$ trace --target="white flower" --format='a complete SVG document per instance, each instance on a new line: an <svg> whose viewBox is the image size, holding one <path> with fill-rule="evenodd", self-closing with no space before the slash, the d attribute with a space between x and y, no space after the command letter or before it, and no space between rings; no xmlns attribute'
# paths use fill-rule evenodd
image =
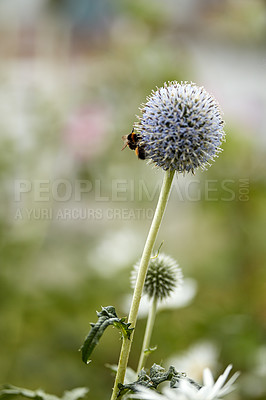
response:
<svg viewBox="0 0 266 400"><path fill-rule="evenodd" d="M131 398L147 400L218 400L227 394L231 392L234 388L233 384L239 375L239 373L236 373L225 383L232 368L232 365L229 365L221 376L215 382L211 373L209 369L205 369L203 373L203 386L198 390L195 386L190 383L188 379L184 379L180 380L180 386L177 388L167 388L163 390L162 394L150 389L145 388L140 386L137 394L131 396Z"/></svg>
<svg viewBox="0 0 266 400"><path fill-rule="evenodd" d="M129 229L123 229L117 231L107 232L99 243L92 249L88 255L88 260L90 264L90 267L95 269L98 274L108 278L121 270L126 267L130 264L130 260L134 260L136 252L139 247L141 243L140 239ZM128 249L126 252L120 251L124 248Z"/></svg>
<svg viewBox="0 0 266 400"><path fill-rule="evenodd" d="M184 278L182 287L176 288L170 297L164 300L158 304L158 311L166 309L172 309L185 307L191 303L196 294L197 290L197 283L194 279L190 278ZM150 307L150 300L144 295L141 299L140 307L139 309L138 318L146 318L148 314ZM121 302L124 312L128 313L132 299L132 295L128 295L123 298Z"/></svg>
<svg viewBox="0 0 266 400"><path fill-rule="evenodd" d="M169 367L171 365L175 366L175 369L179 371L186 371L187 376L193 376L193 380L200 381L203 373L204 368L208 367L208 368L216 370L217 369L218 349L214 344L209 341L201 341L195 343L185 351L180 354L173 355L165 361L165 365Z"/></svg>

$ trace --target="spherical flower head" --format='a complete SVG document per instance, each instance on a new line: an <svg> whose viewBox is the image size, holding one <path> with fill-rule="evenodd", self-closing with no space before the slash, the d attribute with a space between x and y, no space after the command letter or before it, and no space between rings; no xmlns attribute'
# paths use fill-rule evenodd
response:
<svg viewBox="0 0 266 400"><path fill-rule="evenodd" d="M180 82L173 81L156 90L147 98L147 102L140 107L142 114L139 118L139 122L135 126L136 131L141 135L141 145L145 151L146 159L165 170L174 170L182 173L189 172L193 173L199 167L206 169L221 150L219 146L224 139L225 134L223 130L224 124L219 106L215 99L202 87L198 87L195 83Z"/></svg>
<svg viewBox="0 0 266 400"><path fill-rule="evenodd" d="M151 258L145 280L143 292L148 295L149 298L154 298L154 297L158 300L162 300L170 296L173 291L182 284L183 278L182 271L179 267L175 260L169 256L162 253L156 256ZM138 262L134 267L131 278L132 286L135 286L136 279L139 268L140 262Z"/></svg>

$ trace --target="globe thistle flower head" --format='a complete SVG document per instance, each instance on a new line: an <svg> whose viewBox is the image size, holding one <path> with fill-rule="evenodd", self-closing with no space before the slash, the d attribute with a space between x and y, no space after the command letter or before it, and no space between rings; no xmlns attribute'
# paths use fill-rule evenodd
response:
<svg viewBox="0 0 266 400"><path fill-rule="evenodd" d="M179 267L175 260L169 256L162 253L152 258L151 258L145 280L143 292L145 294L147 294L150 299L155 297L158 300L162 300L170 296L173 291L182 284L183 280L183 276L182 271ZM139 261L134 267L132 273L131 277L131 281L133 288L135 285L136 279L140 263Z"/></svg>
<svg viewBox="0 0 266 400"><path fill-rule="evenodd" d="M182 173L189 172L193 173L199 167L206 169L221 150L220 146L225 134L223 130L224 123L221 116L221 112L217 102L203 87L199 87L193 83L173 81L156 90L147 98L147 102L141 106L140 110L142 115L138 117L139 121L135 126L136 131L141 135L141 140L140 144L145 150L146 159L165 170L174 170Z"/></svg>

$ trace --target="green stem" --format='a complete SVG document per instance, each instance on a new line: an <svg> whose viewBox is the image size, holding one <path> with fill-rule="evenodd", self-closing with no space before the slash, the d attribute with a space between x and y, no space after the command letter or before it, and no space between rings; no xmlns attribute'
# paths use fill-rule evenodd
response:
<svg viewBox="0 0 266 400"><path fill-rule="evenodd" d="M148 351L150 346L150 341L154 325L156 315L157 307L157 298L155 295L152 300L152 302L151 306L149 310L148 318L145 333L142 348L140 357L137 372L137 374L145 367L146 361L149 355Z"/></svg>
<svg viewBox="0 0 266 400"><path fill-rule="evenodd" d="M152 222L144 248L140 264L132 301L128 320L131 324L131 327L135 328L139 306L149 262L154 245L168 200L175 171L168 170L165 173L163 182L158 202ZM119 362L112 395L111 400L116 400L118 392L118 383L123 383L128 362L134 331L131 333L131 340L123 339Z"/></svg>

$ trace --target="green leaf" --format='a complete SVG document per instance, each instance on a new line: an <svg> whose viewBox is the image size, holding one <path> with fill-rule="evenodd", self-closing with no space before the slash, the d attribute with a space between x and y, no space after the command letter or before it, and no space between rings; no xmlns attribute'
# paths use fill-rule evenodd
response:
<svg viewBox="0 0 266 400"><path fill-rule="evenodd" d="M123 385L118 383L119 391L117 399L121 399L126 393L137 393L139 385L152 389L157 389L158 385L163 382L168 381L170 382L170 387L174 388L175 387L179 387L180 381L185 379L189 381L191 385L195 386L195 388L200 389L201 387L198 383L187 377L185 373L177 372L173 366L170 366L168 372L164 368L157 364L153 364L148 375L143 368L139 373L137 381L127 384Z"/></svg>
<svg viewBox="0 0 266 400"><path fill-rule="evenodd" d="M87 364L90 362L89 358L92 352L98 343L103 333L108 326L112 325L119 329L122 334L124 338L130 339L130 336L134 328L129 328L130 324L125 322L125 318L118 318L114 306L108 306L106 307L102 307L102 312L97 312L98 320L96 323L91 323L91 329L84 342L80 349L82 353L82 358L83 362Z"/></svg>
<svg viewBox="0 0 266 400"><path fill-rule="evenodd" d="M11 385L5 385L0 388L0 398L6 398L10 397L21 396L32 399L41 400L77 400L84 397L88 392L88 388L81 387L72 389L71 391L65 391L61 398L54 395L48 394L42 390L38 389L34 391L23 388L18 387Z"/></svg>

